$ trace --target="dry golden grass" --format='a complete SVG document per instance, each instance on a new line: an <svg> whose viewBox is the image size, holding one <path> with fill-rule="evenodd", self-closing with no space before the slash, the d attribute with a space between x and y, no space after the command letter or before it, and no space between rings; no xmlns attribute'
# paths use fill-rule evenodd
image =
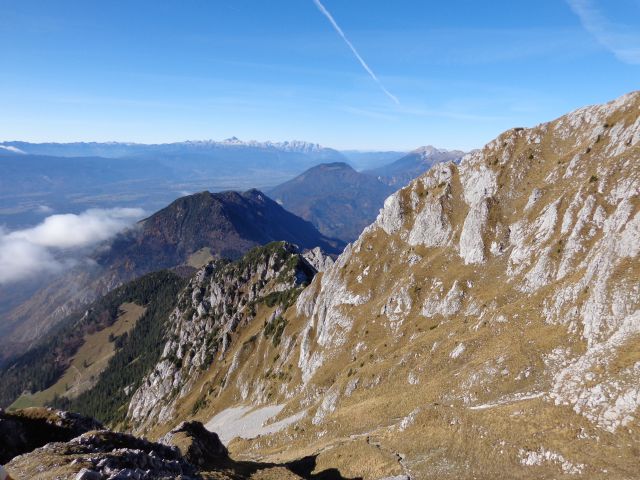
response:
<svg viewBox="0 0 640 480"><path fill-rule="evenodd" d="M186 265L196 268L200 268L210 262L215 257L211 254L211 250L209 248L205 247L191 254L187 260Z"/></svg>
<svg viewBox="0 0 640 480"><path fill-rule="evenodd" d="M62 377L53 385L47 389L33 394L25 394L21 396L11 405L9 409L19 409L29 407L44 406L57 395L72 398L76 397L93 386L115 352L113 343L108 340L111 335L116 337L130 331L145 312L145 308L132 303L125 303L120 306L121 313L114 324L100 331L86 336L83 344L74 357L69 367Z"/></svg>

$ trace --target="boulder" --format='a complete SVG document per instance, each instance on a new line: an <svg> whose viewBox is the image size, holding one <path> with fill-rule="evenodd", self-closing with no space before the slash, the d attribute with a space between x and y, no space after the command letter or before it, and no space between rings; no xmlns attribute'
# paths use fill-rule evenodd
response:
<svg viewBox="0 0 640 480"><path fill-rule="evenodd" d="M201 422L195 421L183 422L160 439L160 443L178 448L182 456L191 463L199 467L218 467L228 462L229 458L227 449L220 440L217 434L207 430Z"/></svg>

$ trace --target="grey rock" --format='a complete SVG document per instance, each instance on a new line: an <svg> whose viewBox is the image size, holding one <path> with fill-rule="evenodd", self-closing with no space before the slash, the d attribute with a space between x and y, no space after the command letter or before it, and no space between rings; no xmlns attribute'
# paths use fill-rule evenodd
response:
<svg viewBox="0 0 640 480"><path fill-rule="evenodd" d="M99 472L85 468L84 468L76 475L75 480L101 480L103 479L103 475Z"/></svg>
<svg viewBox="0 0 640 480"><path fill-rule="evenodd" d="M214 261L199 270L179 297L178 306L169 319L169 332L161 360L151 371L133 395L129 405L128 416L136 432L141 432L145 427L168 422L174 418L175 403L195 385L201 373L210 367L212 363L222 359L231 346L234 331L240 326L250 323L255 315L255 304L267 298L282 303L287 297L286 293L308 284L317 272L296 246L286 242L275 242L253 250L237 262L229 264L222 261ZM328 262L327 258L318 248L312 256L319 262Z"/></svg>
<svg viewBox="0 0 640 480"><path fill-rule="evenodd" d="M202 423L195 421L183 422L159 440L160 443L171 446L179 444L180 452L186 460L195 465L202 466L215 467L220 465L229 460L227 449L216 434L207 430Z"/></svg>

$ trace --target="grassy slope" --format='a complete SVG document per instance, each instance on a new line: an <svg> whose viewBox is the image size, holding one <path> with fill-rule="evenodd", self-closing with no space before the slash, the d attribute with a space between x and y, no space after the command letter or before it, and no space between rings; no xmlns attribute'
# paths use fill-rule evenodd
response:
<svg viewBox="0 0 640 480"><path fill-rule="evenodd" d="M98 377L106 368L109 361L115 353L115 347L114 342L109 340L110 336L117 337L132 330L146 309L134 303L125 303L120 306L121 313L114 324L102 330L85 336L84 344L80 348L62 377L54 384L45 390L34 393L26 393L20 396L9 408L16 409L39 406L44 406L50 402L57 396L73 398L88 390L95 385Z"/></svg>
<svg viewBox="0 0 640 480"><path fill-rule="evenodd" d="M209 262L214 259L210 249L205 247L191 254L185 263L190 266L194 268L201 268Z"/></svg>

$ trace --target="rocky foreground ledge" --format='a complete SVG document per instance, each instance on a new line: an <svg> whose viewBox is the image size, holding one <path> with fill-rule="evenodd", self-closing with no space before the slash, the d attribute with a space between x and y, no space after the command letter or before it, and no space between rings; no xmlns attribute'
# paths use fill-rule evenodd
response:
<svg viewBox="0 0 640 480"><path fill-rule="evenodd" d="M101 430L105 427L96 420L73 413L45 408L29 408L10 412L0 409L0 464L4 465L15 457L30 452L51 442L66 442L80 435L92 430Z"/></svg>
<svg viewBox="0 0 640 480"><path fill-rule="evenodd" d="M254 462L240 462L232 460L217 434L210 432L199 422L183 422L155 443L129 434L107 430L96 420L72 413L45 408L30 408L11 412L0 411L0 459L14 480L38 479L43 480L116 480L123 479L146 480L203 480L207 479L240 480L252 478L292 480L304 478L331 479L339 480L343 478L336 469L315 473L315 457L308 457L295 462L280 465Z"/></svg>
<svg viewBox="0 0 640 480"><path fill-rule="evenodd" d="M229 460L227 452L215 433L207 432L201 424L184 423L164 437L162 442L152 442L129 435L108 430L95 420L75 414L43 408L31 408L12 412L0 412L0 456L11 476L16 479L64 479L91 480L114 479L199 479L198 466L217 467Z"/></svg>

